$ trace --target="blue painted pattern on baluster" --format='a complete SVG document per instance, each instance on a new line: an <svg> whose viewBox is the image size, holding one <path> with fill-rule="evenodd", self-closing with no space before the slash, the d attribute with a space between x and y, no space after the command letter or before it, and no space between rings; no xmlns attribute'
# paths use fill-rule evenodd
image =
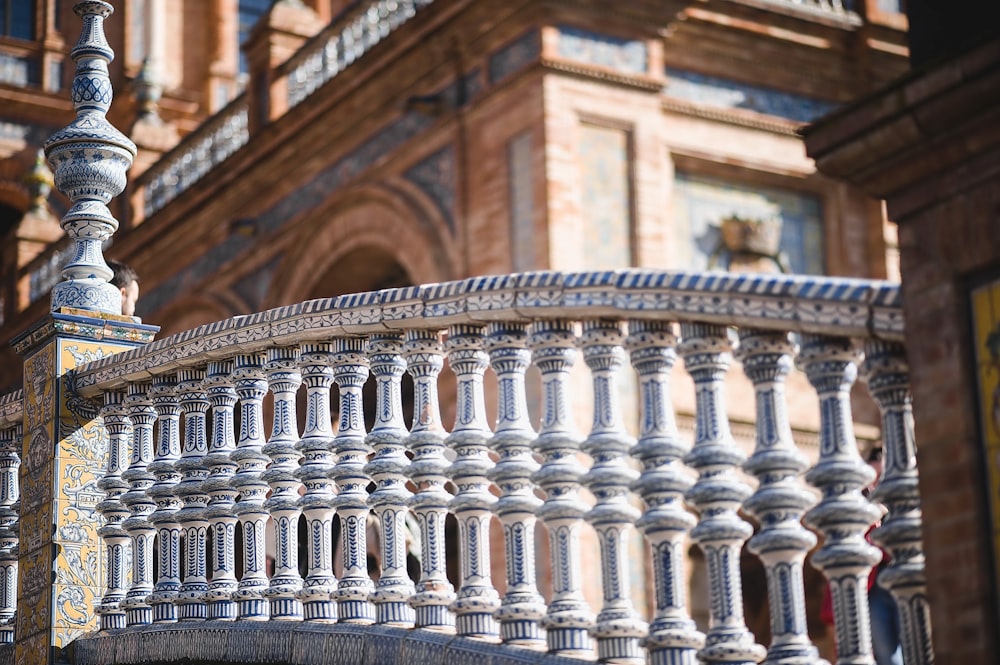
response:
<svg viewBox="0 0 1000 665"><path fill-rule="evenodd" d="M126 592L126 573L125 569L129 537L122 524L130 513L120 499L130 486L121 478L128 465L128 442L131 437L131 423L126 414L124 405L125 393L119 389L104 392L104 403L101 412L109 438L108 460L105 475L98 483L98 487L105 493L105 499L96 507L105 522L97 531L106 546L105 572L106 590L96 611L101 616L101 631L126 628L125 611L120 607ZM8 512L13 502L9 497L9 464L10 454L7 450L8 443L4 439L0 444L0 472L5 476L0 482L0 491L4 492L0 500L0 534L7 528ZM7 598L0 602L0 622L4 620L3 611ZM0 588L7 588L1 581ZM0 643L4 643L1 632Z"/></svg>
<svg viewBox="0 0 1000 665"><path fill-rule="evenodd" d="M209 362L204 384L211 407L212 433L208 453L202 461L209 470L209 476L202 487L210 496L205 514L209 522L210 537L212 542L212 574L205 597L208 607L208 619L235 620L238 609L231 596L237 587L235 564L235 526L237 519L233 511L238 492L230 483L239 466L230 458L235 449L234 408L238 400L231 375L234 364L232 360Z"/></svg>
<svg viewBox="0 0 1000 665"><path fill-rule="evenodd" d="M535 513L546 525L549 535L553 588L552 597L541 623L546 632L548 652L560 655L589 658L593 648L588 631L594 627L594 615L583 597L580 534L586 508L582 500L580 479L586 469L577 459L582 439L572 428L569 406L571 402L569 374L577 356L575 324L567 320L538 321L531 325L529 341L532 352L532 361L540 370L543 394L541 424L532 448L545 460L532 478L547 494L544 503Z"/></svg>
<svg viewBox="0 0 1000 665"><path fill-rule="evenodd" d="M696 396L696 429L694 446L684 461L699 472L698 480L685 497L699 512L699 521L690 535L703 552L707 563L711 598L711 619L705 647L698 652L698 658L707 663L753 664L761 661L766 655L765 649L754 642L754 637L745 624L740 573L740 552L743 544L753 533L752 526L738 516L737 510L753 490L734 473L746 458L737 447L729 428L724 397L724 382L731 358L731 345L724 326L695 323L682 323L682 341L678 349L695 384Z"/></svg>
<svg viewBox="0 0 1000 665"><path fill-rule="evenodd" d="M488 365L488 357L485 351L485 328L472 325L455 325L450 328L446 343L449 364L457 379L455 425L444 443L455 452L456 458L447 472L458 490L448 505L458 521L460 556L460 587L452 609L456 615L455 624L457 635L492 640L500 635L492 614L500 607L499 595L492 584L489 542L489 527L495 498L491 492L487 475L492 465L487 446L490 433L486 420L483 378Z"/></svg>
<svg viewBox="0 0 1000 665"><path fill-rule="evenodd" d="M741 331L739 355L745 373L754 385L756 400L756 444L754 452L743 468L757 477L760 483L755 493L744 502L744 509L761 523L760 531L749 540L748 549L759 557L766 568L772 638L765 663L810 665L818 661L818 652L808 636L804 586L802 574L805 557L817 542L815 536L801 525L802 514L815 503L815 497L801 485L796 477L809 466L795 446L788 417L784 382L792 366L795 347L788 334L749 329Z"/></svg>
<svg viewBox="0 0 1000 665"><path fill-rule="evenodd" d="M182 475L174 490L175 494L184 504L175 516L183 534L183 578L176 601L179 621L204 620L209 616L204 596L208 588L206 555L209 523L205 513L210 498L203 485L209 474L208 468L203 462L208 450L206 427L206 414L210 406L204 385L206 371L203 367L178 370L178 392L180 405L184 415L184 427L182 453L174 468Z"/></svg>
<svg viewBox="0 0 1000 665"><path fill-rule="evenodd" d="M176 375L166 374L155 378L149 391L157 416L158 435L154 459L147 467L157 480L147 493L156 502L156 509L148 518L156 529L157 558L159 565L159 576L152 592L146 601L153 607L153 623L170 623L178 620L175 602L180 586L180 526L177 520L177 513L182 505L173 491L181 477L174 465L181 454L179 432L180 407L178 402Z"/></svg>
<svg viewBox="0 0 1000 665"><path fill-rule="evenodd" d="M881 524L873 533L873 540L886 549L892 557L885 569L879 575L878 583L888 589L895 599L899 613L903 659L907 664L928 665L934 662L929 603L926 593L925 564L921 528L922 521L911 396L909 390L909 371L904 347L898 343L870 340L866 342L864 369L869 389L881 408L884 457L884 472L872 498L887 505L888 511Z"/></svg>
<svg viewBox="0 0 1000 665"><path fill-rule="evenodd" d="M132 442L129 468L122 473L123 479L129 483L129 490L122 497L123 503L129 508L130 516L123 525L131 540L132 562L132 582L121 605L126 613L126 622L129 627L149 624L153 621L152 609L147 603L147 597L153 590L153 566L155 530L148 518L156 508L156 504L146 492L156 480L147 468L153 457L153 428L156 418L156 413L148 396L149 383L137 382L128 385L125 401L126 410L132 425Z"/></svg>
<svg viewBox="0 0 1000 665"><path fill-rule="evenodd" d="M419 522L421 541L421 576L410 603L416 611L416 627L447 632L454 630L455 620L448 608L455 598L454 589L447 579L445 556L445 521L451 496L445 489L447 464L444 442L446 433L441 422L437 383L444 362L440 339L435 331L406 331L404 354L408 370L414 381L414 416L407 444L414 456L406 472L417 489L409 503Z"/></svg>
<svg viewBox="0 0 1000 665"><path fill-rule="evenodd" d="M369 514L367 488L370 479L364 471L366 459L371 450L365 440L365 431L362 388L369 374L368 361L364 353L366 339L359 337L334 339L333 374L339 388L340 400L339 429L333 441L333 450L338 457L330 476L337 482L338 493L332 502L340 521L343 573L331 597L337 602L339 622L368 624L375 621L374 608L368 598L375 588L367 570L367 518Z"/></svg>
<svg viewBox="0 0 1000 665"><path fill-rule="evenodd" d="M500 624L501 637L504 642L532 648L541 648L547 643L539 622L546 612L545 604L537 588L535 565L535 536L536 512L543 502L534 495L534 485L530 478L539 468L530 447L536 435L529 420L525 389L525 374L532 355L527 347L527 325L518 323L493 323L488 326L487 346L491 366L498 379L498 414L494 435L488 443L499 459L488 476L500 487L501 495L493 508L504 527L507 586L500 608L495 615Z"/></svg>
<svg viewBox="0 0 1000 665"><path fill-rule="evenodd" d="M880 559L879 551L865 540L865 535L881 512L860 493L874 479L874 471L861 460L851 422L850 389L857 376L857 365L860 355L849 339L804 334L798 361L818 394L820 405L820 457L816 466L807 473L806 480L823 492L820 502L806 514L806 522L823 535L823 544L812 556L812 564L824 572L829 582L833 603L838 664L866 665L873 663L867 583L871 569Z"/></svg>
<svg viewBox="0 0 1000 665"><path fill-rule="evenodd" d="M624 430L618 392L618 374L625 361L623 325L619 322L606 320L584 321L581 343L585 361L592 374L594 401L593 426L582 447L593 459L593 465L581 480L596 497L596 505L584 516L597 532L601 548L603 603L592 634L597 640L599 662L640 663L646 659L638 641L647 634L647 626L635 611L629 591L630 563L626 549L631 527L641 513L629 502L629 486L639 475L628 465L626 456L636 441Z"/></svg>
<svg viewBox="0 0 1000 665"><path fill-rule="evenodd" d="M0 431L0 644L13 644L15 635L15 617L17 606L17 589L19 534L19 514L20 510L18 473L20 465L19 451L23 437L22 424Z"/></svg>
<svg viewBox="0 0 1000 665"><path fill-rule="evenodd" d="M302 579L298 569L298 531L301 509L298 503L302 483L296 475L302 454L296 447L299 441L298 426L296 414L296 393L302 381L298 365L299 359L299 347L269 348L265 367L268 384L274 397L272 429L271 435L262 452L271 459L271 464L261 477L271 487L271 494L264 504L271 517L275 545L274 568L269 587L262 593L269 602L271 620L302 620L304 607L297 595L302 590Z"/></svg>
<svg viewBox="0 0 1000 665"><path fill-rule="evenodd" d="M306 519L307 537L307 573L299 597L303 604L304 618L309 621L332 622L337 618L336 605L330 597L338 582L333 574L332 553L332 527L334 510L331 504L334 484L329 475L333 467L334 455L332 451L333 437L330 404L330 390L333 383L332 357L334 349L329 342L303 343L300 347L300 364L303 383L306 388L306 410L303 436L297 447L304 457L296 475L303 483L305 492L298 502Z"/></svg>
<svg viewBox="0 0 1000 665"><path fill-rule="evenodd" d="M239 466L230 483L240 493L234 509L242 530L243 571L237 587L232 596L237 606L237 618L244 620L261 621L269 619L269 603L263 592L267 589L265 535L268 513L263 504L269 487L261 477L270 459L262 451L265 444L263 421L262 401L268 389L263 369L266 359L264 352L236 355L232 372L233 385L239 398L240 430L236 449L229 458Z"/></svg>
<svg viewBox="0 0 1000 665"><path fill-rule="evenodd" d="M407 573L406 562L406 547L407 533L406 519L411 492L406 487L406 471L409 461L405 454L407 431L402 412L401 379L406 370L406 363L403 357L403 335L396 333L381 333L370 336L367 351L371 365L371 371L376 379L376 416L374 425L366 441L376 452L364 470L373 480L376 486L369 498L369 504L380 524L380 575L371 599L376 609L376 624L401 627L414 627L415 613L406 601L415 593L415 588Z"/></svg>
<svg viewBox="0 0 1000 665"><path fill-rule="evenodd" d="M698 631L688 612L686 595L687 583L684 569L686 538L696 521L683 504L683 494L694 483L680 461L691 448L679 435L670 396L670 373L676 361L677 338L670 323L661 321L630 321L626 343L633 366L639 376L641 402L639 442L629 453L642 464L642 473L632 487L644 500L646 509L636 523L650 544L652 550L655 599L655 614L644 642L652 665L696 665L696 652L704 645L704 635Z"/></svg>

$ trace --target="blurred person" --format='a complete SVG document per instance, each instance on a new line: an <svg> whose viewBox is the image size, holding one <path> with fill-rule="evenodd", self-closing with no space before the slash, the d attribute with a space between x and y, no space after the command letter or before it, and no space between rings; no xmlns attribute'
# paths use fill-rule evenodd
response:
<svg viewBox="0 0 1000 665"><path fill-rule="evenodd" d="M122 315L134 316L136 306L139 295L139 286L137 272L130 266L122 262L108 259L107 264L112 270L114 274L110 282L114 286L120 289L122 300Z"/></svg>

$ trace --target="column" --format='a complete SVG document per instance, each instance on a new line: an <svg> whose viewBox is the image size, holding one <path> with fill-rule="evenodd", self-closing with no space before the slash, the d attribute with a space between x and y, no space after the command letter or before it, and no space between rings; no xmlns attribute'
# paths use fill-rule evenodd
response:
<svg viewBox="0 0 1000 665"><path fill-rule="evenodd" d="M147 469L157 479L147 492L156 504L156 509L148 518L156 529L159 576L152 593L146 601L152 606L154 623L168 623L178 621L175 603L180 587L180 526L176 516L182 505L173 492L182 475L174 467L180 455L179 424L180 411L175 374L155 377L149 391L157 415L158 435L154 460Z"/></svg>
<svg viewBox="0 0 1000 665"><path fill-rule="evenodd" d="M153 620L152 608L147 602L147 596L153 592L153 569L155 529L148 518L156 509L156 504L147 492L156 480L147 467L153 458L153 429L156 418L156 412L148 395L149 385L146 381L128 384L125 402L126 411L133 427L130 465L122 474L123 479L129 483L129 489L122 497L123 502L129 510L131 516L122 523L131 540L132 562L132 582L121 605L126 613L126 622L129 627L150 624Z"/></svg>
<svg viewBox="0 0 1000 665"><path fill-rule="evenodd" d="M202 368L191 368L178 371L178 390L180 405L184 415L184 428L182 453L174 468L182 475L174 493L184 503L176 516L184 539L183 556L183 579L176 601L179 621L204 620L208 618L208 606L204 597L208 589L207 544L209 523L206 514L210 497L203 484L209 477L209 470L203 461L208 452L206 417L210 404L204 385L206 370Z"/></svg>
<svg viewBox="0 0 1000 665"><path fill-rule="evenodd" d="M105 522L97 531L106 546L105 574L106 590L97 611L101 618L101 630L112 630L126 628L126 619L121 604L125 597L125 570L126 560L130 553L128 548L129 536L122 525L130 513L121 500L121 496L129 489L129 484L121 478L128 464L128 441L131 436L131 424L125 412L125 391L113 390L104 393L104 404L101 412L108 435L108 459L105 475L98 483L98 488L105 492L105 499L96 507ZM6 482L0 482L5 495L0 502L0 509L9 507ZM6 472L7 455L0 453L0 469Z"/></svg>
<svg viewBox="0 0 1000 665"><path fill-rule="evenodd" d="M272 460L269 467L261 477L271 487L271 495L263 506L270 513L275 543L274 569L269 586L263 595L269 600L271 620L297 621L303 618L302 602L297 596L302 588L302 579L298 570L298 531L301 509L298 503L302 484L296 475L302 454L296 447L299 441L296 408L296 395L302 380L298 366L300 350L296 347L269 348L265 369L269 386L274 398L272 433L262 452Z"/></svg>
<svg viewBox="0 0 1000 665"><path fill-rule="evenodd" d="M748 665L760 662L766 655L764 648L756 643L745 623L740 572L740 554L743 544L754 533L751 525L739 517L737 510L753 490L736 475L736 470L746 460L730 433L725 400L725 375L731 362L731 344L725 326L683 322L681 326L682 340L678 349L694 382L696 394L696 429L694 446L684 461L699 473L696 484L686 493L686 498L699 512L698 523L690 534L704 554L708 570L711 599L711 621L704 648L697 655L705 663L740 663Z"/></svg>
<svg viewBox="0 0 1000 665"><path fill-rule="evenodd" d="M678 432L671 397L671 372L676 362L677 337L668 321L629 321L629 336L626 341L632 364L639 377L641 410L639 440L630 453L642 466L642 472L634 487L646 503L646 509L636 523L652 547L655 611L645 642L652 665L697 665L696 652L704 646L704 635L698 631L687 609L687 578L685 572L687 537L696 520L683 504L683 495L694 483L681 461L691 449Z"/></svg>
<svg viewBox="0 0 1000 665"><path fill-rule="evenodd" d="M376 379L376 420L366 442L376 453L364 469L376 486L369 498L369 505L378 519L380 528L380 575L371 598L376 610L376 624L403 627L413 627L416 615L407 602L415 594L415 588L407 573L406 559L408 532L406 521L411 493L406 486L406 473L409 461L405 454L405 446L408 434L403 418L401 392L401 379L406 370L406 362L402 355L404 338L398 333L381 333L370 336L367 351L371 366L371 372Z"/></svg>
<svg viewBox="0 0 1000 665"><path fill-rule="evenodd" d="M491 492L487 475L492 466L487 445L490 435L486 419L483 378L488 365L488 356L485 350L485 330L479 325L455 325L450 328L446 344L449 364L457 379L456 420L451 433L444 443L454 451L455 459L447 472L458 491L448 504L458 523L460 552L460 588L451 608L455 615L456 633L460 636L494 640L500 636L493 615L500 605L499 595L492 584L489 539L489 526L496 497Z"/></svg>
<svg viewBox="0 0 1000 665"><path fill-rule="evenodd" d="M15 633L15 619L18 601L17 596L19 529L19 492L18 471L20 464L20 458L17 451L23 436L23 426L19 425L0 431L0 645L14 643Z"/></svg>

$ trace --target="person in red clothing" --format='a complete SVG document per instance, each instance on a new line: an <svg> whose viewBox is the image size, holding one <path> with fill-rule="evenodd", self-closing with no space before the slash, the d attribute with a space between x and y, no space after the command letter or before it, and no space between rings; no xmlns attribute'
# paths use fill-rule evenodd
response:
<svg viewBox="0 0 1000 665"><path fill-rule="evenodd" d="M877 665L903 665L897 606L893 597L887 590L877 584L877 576L890 559L889 553L882 549L882 561L870 571L868 583L868 592L873 652ZM883 448L877 444L869 452L866 461L876 472L875 480L863 492L867 498L880 479L883 471ZM825 589L819 617L826 625L834 626L834 617L831 592L828 585ZM877 521L865 536L870 541L871 532L881 523Z"/></svg>

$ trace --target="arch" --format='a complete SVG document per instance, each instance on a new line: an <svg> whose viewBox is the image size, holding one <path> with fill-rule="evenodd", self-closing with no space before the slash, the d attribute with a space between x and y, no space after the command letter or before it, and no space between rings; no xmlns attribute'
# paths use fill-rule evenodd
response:
<svg viewBox="0 0 1000 665"><path fill-rule="evenodd" d="M390 261L400 266L413 284L429 283L456 278L453 242L436 220L432 220L412 201L395 192L374 188L358 188L332 204L319 209L301 225L288 253L276 274L266 301L266 308L298 302L317 295L320 282L344 259L355 261L361 252L369 252L387 266Z"/></svg>

